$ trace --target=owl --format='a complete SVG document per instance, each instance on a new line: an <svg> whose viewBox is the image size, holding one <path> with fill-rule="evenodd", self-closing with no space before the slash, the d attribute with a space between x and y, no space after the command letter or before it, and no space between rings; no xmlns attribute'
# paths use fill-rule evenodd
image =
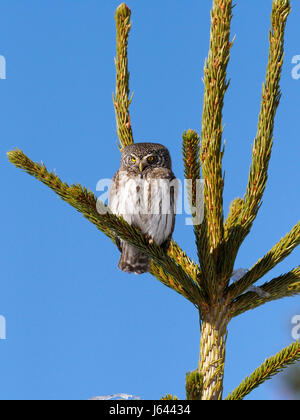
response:
<svg viewBox="0 0 300 420"><path fill-rule="evenodd" d="M114 176L109 195L109 207L113 214L120 215L131 225L136 227L148 238L150 243L153 241L167 251L169 247L175 223L176 184L176 180L171 168L171 159L168 149L159 143L136 143L123 148L121 154L121 163L120 168ZM141 274L150 270L150 258L135 247L116 237L116 242L121 254L118 266L121 270L130 273Z"/></svg>

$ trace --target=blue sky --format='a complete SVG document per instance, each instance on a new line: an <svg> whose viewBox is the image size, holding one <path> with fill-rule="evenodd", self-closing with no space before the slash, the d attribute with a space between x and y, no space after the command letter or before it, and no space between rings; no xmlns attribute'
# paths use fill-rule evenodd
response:
<svg viewBox="0 0 300 420"><path fill-rule="evenodd" d="M168 392L184 398L185 372L196 368L199 354L199 317L191 304L149 275L131 276L117 270L118 251L109 240L72 208L60 200L48 188L14 167L7 161L6 152L18 146L34 161L42 161L68 183L80 183L95 191L98 179L111 177L119 165L112 94L115 82L115 35L114 12L120 2L113 0L30 0L24 1L12 0L1 3L0 54L6 58L7 78L0 81L0 112L1 118L0 173L2 181L0 314L6 318L8 339L0 341L0 399L82 399L121 392L137 395L144 399L157 399ZM204 61L208 51L211 1L147 0L130 0L133 24L129 45L130 87L134 94L131 113L135 141L159 141L170 149L176 175L182 179L181 134L190 127L200 131L203 93L202 81ZM266 67L271 0L239 0L234 10L232 37L237 34L228 70L231 83L225 101L224 116L226 148L224 159L225 180L224 207L226 215L231 200L245 192L260 103L261 89ZM300 54L299 33L300 3L294 0L286 34L285 61L281 84L283 95L277 117L268 184L263 204L252 230L240 250L235 267L250 267L299 221L299 116L300 80L292 79L293 57ZM234 319L229 326L224 396L268 357L291 342L291 317L300 313L299 296L272 303ZM284 399L290 396L279 377L263 385L250 395L249 399ZM174 237L192 258L196 258L192 229L184 224L184 216L178 216ZM269 280L299 265L299 250L297 250L261 281Z"/></svg>

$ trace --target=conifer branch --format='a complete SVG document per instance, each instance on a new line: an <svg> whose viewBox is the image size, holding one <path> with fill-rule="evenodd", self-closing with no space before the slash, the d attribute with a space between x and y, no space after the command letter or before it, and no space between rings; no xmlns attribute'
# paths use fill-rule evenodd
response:
<svg viewBox="0 0 300 420"><path fill-rule="evenodd" d="M154 243L150 243L148 238L141 234L139 230L133 226L129 225L124 219L113 214L109 214L103 215L105 223L110 229L114 231L117 236L139 249L151 258L155 263L159 265L168 273L172 276L175 282L179 282L183 289L186 297L193 303L201 307L203 300L205 304L205 297L202 291L199 287L185 272L181 266L176 264L164 251L163 249Z"/></svg>
<svg viewBox="0 0 300 420"><path fill-rule="evenodd" d="M191 185L187 185L188 197L193 219L196 215L200 210L201 203L198 201L202 199L199 195L198 184L201 178L200 161L200 141L198 133L193 130L189 130L183 133L183 137L182 150L184 166L184 173L185 179L191 181ZM214 271L213 261L210 253L205 251L209 249L200 244L203 238L208 238L204 233L204 225L200 224L197 220L194 225L194 231L196 239L196 244L199 244L198 249L198 255L200 263L201 264L203 273L201 278L202 286L209 295L210 289L208 285L208 278Z"/></svg>
<svg viewBox="0 0 300 420"><path fill-rule="evenodd" d="M287 234L262 258L258 262L238 281L232 284L228 289L228 293L232 299L236 298L239 295L245 291L253 284L266 274L291 253L300 243L300 220L288 234Z"/></svg>
<svg viewBox="0 0 300 420"><path fill-rule="evenodd" d="M117 37L117 56L115 60L116 72L116 90L115 97L113 94L113 100L116 116L117 132L120 143L120 148L122 148L133 143L133 137L130 117L129 108L132 98L129 98L129 76L128 65L127 50L129 33L131 28L130 18L131 16L131 12L124 2L117 9L115 14Z"/></svg>
<svg viewBox="0 0 300 420"><path fill-rule="evenodd" d="M240 246L239 237L240 230L238 229L236 225L242 209L243 203L243 199L238 197L232 201L230 207L228 215L224 223L224 241L221 248L220 257L220 271L222 274L222 281L223 287L227 286L230 280L234 267L234 265L239 247Z"/></svg>
<svg viewBox="0 0 300 420"><path fill-rule="evenodd" d="M209 303L213 303L217 298L218 295L217 290L217 278L216 265L212 254L208 246L206 246L209 242L205 240L208 239L209 232L206 215L206 210L204 207L204 218L201 224L197 228L196 241L198 256L200 263L202 284L206 294Z"/></svg>
<svg viewBox="0 0 300 420"><path fill-rule="evenodd" d="M225 150L221 150L223 128L222 113L225 94L229 84L226 79L226 73L232 45L230 41L230 28L232 16L232 0L213 0L213 6L211 14L211 30L209 54L204 69L204 83L205 89L203 106L200 156L204 186L204 201L205 205L203 222L200 226L196 238L198 251L203 278L209 293L212 302L216 299L219 280L217 269L219 255L224 233L223 220L223 193L224 181L222 171L222 157Z"/></svg>
<svg viewBox="0 0 300 420"><path fill-rule="evenodd" d="M201 330L200 349L199 370L203 378L202 396L201 397L202 400L221 400L223 391L223 380L225 361L225 351L227 336L227 327L229 320L229 316L226 305L221 305L210 306L210 312L202 315Z"/></svg>
<svg viewBox="0 0 300 420"><path fill-rule="evenodd" d="M200 149L200 140L199 136L197 132L193 130L189 130L184 132L182 138L183 138L182 149L184 165L184 175L186 180L191 180L192 185L188 192L189 203L192 210L197 206L196 187L196 183L201 179L200 166L200 159L199 155Z"/></svg>
<svg viewBox="0 0 300 420"><path fill-rule="evenodd" d="M189 400L201 400L202 395L203 381L203 377L201 373L200 373L198 369L194 370L196 371L188 372L186 375L186 399Z"/></svg>
<svg viewBox="0 0 300 420"><path fill-rule="evenodd" d="M19 149L16 149L7 153L8 158L12 164L28 173L49 187L65 201L74 207L86 217L90 221L96 225L99 230L106 234L109 238L113 239L114 235L111 231L100 218L97 209L97 199L92 192L87 190L86 188L82 188L81 185L73 185L69 186L67 183L63 183L56 174L52 172L48 172L46 166L32 161Z"/></svg>
<svg viewBox="0 0 300 420"><path fill-rule="evenodd" d="M211 33L209 54L204 69L204 83L205 89L202 121L201 144L201 150L200 155L202 163L202 173L204 181L204 190L210 252L212 253L216 250L223 239L223 190L224 182L222 174L222 161L223 151L221 151L223 130L222 113L224 101L224 97L229 84L226 80L226 73L232 45L230 41L230 28L232 16L232 0L214 0L211 15Z"/></svg>
<svg viewBox="0 0 300 420"><path fill-rule="evenodd" d="M254 389L273 376L300 359L300 342L294 342L289 346L285 348L274 356L273 356L268 359L248 377L231 393L227 396L226 400L242 400L247 395Z"/></svg>
<svg viewBox="0 0 300 420"><path fill-rule="evenodd" d="M282 71L284 52L284 38L286 22L291 9L290 0L273 0L273 5L271 19L271 28L269 36L270 47L269 48L269 58L268 62L265 82L263 86L261 108L259 117L257 134L252 149L252 161L249 174L249 178L243 206L241 210L240 216L236 224L236 229L231 233L231 237L239 236L237 243L238 248L248 234L260 208L267 181L267 176L273 141L274 122L277 109L281 98L280 85L279 85Z"/></svg>
<svg viewBox="0 0 300 420"><path fill-rule="evenodd" d="M235 226L237 221L239 218L242 209L243 201L242 199L238 197L231 202L229 212L227 217L224 223L224 236L225 240L229 238L230 233L231 229Z"/></svg>
<svg viewBox="0 0 300 420"><path fill-rule="evenodd" d="M287 19L291 9L289 0L273 0L273 4L271 18L271 28L269 36L270 45L269 50L269 58L267 68L265 84L263 85L261 109L259 116L257 135L252 148L252 161L250 169L247 190L242 203L239 198L235 202L236 206L229 212L228 218L225 222L225 240L222 259L223 263L222 273L225 284L228 284L230 277L238 251L243 241L250 231L251 227L260 207L267 180L267 176L273 141L274 122L281 95L279 86L283 62L284 48L284 36ZM239 213L239 217L232 220L232 211L235 213L237 209Z"/></svg>
<svg viewBox="0 0 300 420"><path fill-rule="evenodd" d="M179 265L180 265L189 277L191 277L194 282L198 284L201 289L203 289L203 285L202 274L199 265L197 264L187 256L187 255L179 246L174 240L172 240L168 251L169 256Z"/></svg>
<svg viewBox="0 0 300 420"><path fill-rule="evenodd" d="M221 322L218 315L226 312L226 306L222 300L224 284L220 284L219 261L224 239L223 208L223 192L224 182L222 170L222 160L224 147L222 151L222 139L223 127L222 114L225 94L229 84L226 79L226 73L232 45L230 41L230 30L232 15L232 0L213 0L213 6L211 14L211 30L209 54L204 69L204 93L201 136L200 155L201 166L204 183L204 218L196 233L196 240L201 269L202 279L205 291L208 295L209 309L202 317L200 349L200 371L203 376L203 385L202 400L218 400L222 398L226 335L226 315Z"/></svg>
<svg viewBox="0 0 300 420"><path fill-rule="evenodd" d="M190 300L190 298L189 297L182 286L174 276L170 275L162 266L157 264L153 261L151 261L150 273L162 283L169 288L172 289L183 296L187 299L189 300L195 305L197 305L196 301L194 299Z"/></svg>
<svg viewBox="0 0 300 420"><path fill-rule="evenodd" d="M33 163L21 150L18 149L8 152L8 157L11 163L22 169L42 182L49 187L63 199L75 208L80 212L101 231L114 241L116 234L128 242L137 247L154 260L151 266L151 272L159 281L183 295L193 303L201 308L202 302L205 303L204 295L196 281L189 276L180 265L175 262L170 255L166 255L162 249L155 244L149 244L148 239L143 236L138 230L126 223L123 219L108 213L109 209L104 209L103 204L99 202L93 193L80 185L69 185L62 182L56 174L47 171L45 164ZM171 249L171 255L181 259L181 262L190 260L180 248L177 244L173 243ZM190 270L194 272L194 277L198 272L195 266L191 265Z"/></svg>
<svg viewBox="0 0 300 420"><path fill-rule="evenodd" d="M231 307L230 312L233 317L237 316L249 310L251 310L268 302L286 297L293 296L300 294L300 266L297 267L289 272L259 286L261 290L267 293L269 297L264 297L260 296L256 293L248 292L240 296L232 303Z"/></svg>
<svg viewBox="0 0 300 420"><path fill-rule="evenodd" d="M163 400L178 400L178 397L174 396L171 394L166 394L165 396L160 399Z"/></svg>

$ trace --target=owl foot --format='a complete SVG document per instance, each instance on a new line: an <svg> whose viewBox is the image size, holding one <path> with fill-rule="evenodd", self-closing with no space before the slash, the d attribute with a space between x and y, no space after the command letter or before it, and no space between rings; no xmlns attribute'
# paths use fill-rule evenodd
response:
<svg viewBox="0 0 300 420"><path fill-rule="evenodd" d="M152 237L146 234L145 237L148 243L151 245L155 242L154 241Z"/></svg>

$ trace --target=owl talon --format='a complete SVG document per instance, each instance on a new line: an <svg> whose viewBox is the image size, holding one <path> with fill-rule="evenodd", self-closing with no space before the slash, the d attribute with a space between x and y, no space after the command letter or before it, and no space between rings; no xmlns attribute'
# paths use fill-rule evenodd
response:
<svg viewBox="0 0 300 420"><path fill-rule="evenodd" d="M147 241L150 245L154 243L153 238L150 236L146 234L145 237Z"/></svg>

